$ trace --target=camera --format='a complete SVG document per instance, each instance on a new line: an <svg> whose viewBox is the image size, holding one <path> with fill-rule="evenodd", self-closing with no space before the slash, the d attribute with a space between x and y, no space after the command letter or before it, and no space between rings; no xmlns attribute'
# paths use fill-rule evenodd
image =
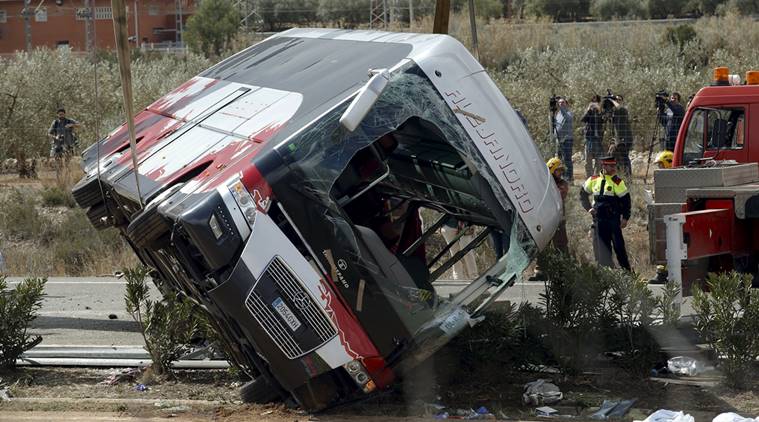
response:
<svg viewBox="0 0 759 422"><path fill-rule="evenodd" d="M602 108L605 113L609 113L614 110L617 105L617 98L610 89L607 89L607 95L602 98Z"/></svg>
<svg viewBox="0 0 759 422"><path fill-rule="evenodd" d="M558 100L562 98L560 96L552 95L549 99L549 109L552 113L556 113L558 110Z"/></svg>
<svg viewBox="0 0 759 422"><path fill-rule="evenodd" d="M665 90L659 90L655 95L655 106L660 109L664 107L665 105L669 100L669 95L667 91Z"/></svg>

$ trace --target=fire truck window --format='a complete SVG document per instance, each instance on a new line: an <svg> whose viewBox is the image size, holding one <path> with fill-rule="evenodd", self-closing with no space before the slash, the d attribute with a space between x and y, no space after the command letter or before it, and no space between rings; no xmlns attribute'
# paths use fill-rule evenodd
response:
<svg viewBox="0 0 759 422"><path fill-rule="evenodd" d="M740 149L743 147L744 113L743 109L739 108L727 109L716 110L712 109L708 111L708 127L707 132L708 136L707 149L711 150L728 149Z"/></svg>
<svg viewBox="0 0 759 422"><path fill-rule="evenodd" d="M702 110L695 110L691 117L687 130L683 154L684 162L688 162L702 157L704 149L704 134L706 110Z"/></svg>

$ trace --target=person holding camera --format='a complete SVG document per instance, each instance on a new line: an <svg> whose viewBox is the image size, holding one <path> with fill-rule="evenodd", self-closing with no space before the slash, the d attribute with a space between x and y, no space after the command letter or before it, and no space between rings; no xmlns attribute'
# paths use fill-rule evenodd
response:
<svg viewBox="0 0 759 422"><path fill-rule="evenodd" d="M584 124L586 165L585 163L586 178L600 172L601 168L599 159L603 154L602 140L603 128L603 115L601 107L601 99L597 94L592 96L591 100L581 120Z"/></svg>
<svg viewBox="0 0 759 422"><path fill-rule="evenodd" d="M556 108L554 116L554 134L557 140L557 155L564 164L566 171L563 179L571 183L573 179L573 165L572 161L573 145L573 114L569 109L569 105L566 99L559 96L556 100Z"/></svg>
<svg viewBox="0 0 759 422"><path fill-rule="evenodd" d="M633 143L633 134L628 110L624 104L624 100L622 95L616 95L610 101L611 107L604 107L609 111L614 137L614 143L610 146L609 154L613 155L625 179L630 180L632 175L631 162L629 156L629 152Z"/></svg>
<svg viewBox="0 0 759 422"><path fill-rule="evenodd" d="M66 153L73 154L77 141L74 129L81 125L74 120L66 117L66 110L60 107L57 111L57 117L51 124L48 134L52 144L50 154L51 158L62 156Z"/></svg>
<svg viewBox="0 0 759 422"><path fill-rule="evenodd" d="M664 149L668 151L674 151L676 140L685 112L684 107L680 104L681 96L678 92L673 92L671 96L667 96L666 92L662 91L656 94L657 117L660 123L665 129L665 142Z"/></svg>

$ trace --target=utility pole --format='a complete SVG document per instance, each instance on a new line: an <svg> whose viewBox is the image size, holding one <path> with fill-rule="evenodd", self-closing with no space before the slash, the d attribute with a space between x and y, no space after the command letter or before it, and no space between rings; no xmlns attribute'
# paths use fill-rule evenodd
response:
<svg viewBox="0 0 759 422"><path fill-rule="evenodd" d="M474 0L469 0L469 8L470 26L472 38L472 46L474 54L479 62L479 54L477 32L475 11Z"/></svg>
<svg viewBox="0 0 759 422"><path fill-rule="evenodd" d="M140 48L140 44L139 25L139 18L138 1L134 0L134 15L135 37L135 48L138 49Z"/></svg>
<svg viewBox="0 0 759 422"><path fill-rule="evenodd" d="M370 0L370 14L369 27L370 29L383 28L387 28L387 0Z"/></svg>
<svg viewBox="0 0 759 422"><path fill-rule="evenodd" d="M434 22L433 25L433 33L438 34L447 34L449 25L450 4L450 0L437 0L436 2Z"/></svg>
<svg viewBox="0 0 759 422"><path fill-rule="evenodd" d="M182 40L182 32L183 28L182 15L182 0L175 0L176 24L175 26L176 32L175 40L177 44Z"/></svg>
<svg viewBox="0 0 759 422"><path fill-rule="evenodd" d="M81 16L85 21L85 47L86 51L94 57L95 53L95 48L94 25L93 18L94 20L94 11L92 3L92 0L85 0L85 6L84 11L80 12Z"/></svg>
<svg viewBox="0 0 759 422"><path fill-rule="evenodd" d="M30 0L24 0L24 7L22 13L24 20L25 42L25 49L27 52L31 52L32 48L31 19L31 15L33 12L30 6Z"/></svg>
<svg viewBox="0 0 759 422"><path fill-rule="evenodd" d="M413 0L409 0L409 27L410 29L413 27L414 19L414 15Z"/></svg>

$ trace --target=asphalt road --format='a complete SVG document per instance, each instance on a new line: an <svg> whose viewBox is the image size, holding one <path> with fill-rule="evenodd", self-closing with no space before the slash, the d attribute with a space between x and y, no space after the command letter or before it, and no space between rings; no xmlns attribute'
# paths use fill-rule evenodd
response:
<svg viewBox="0 0 759 422"><path fill-rule="evenodd" d="M42 345L142 345L143 341L137 324L126 311L124 298L125 281L110 277L83 277L79 278L61 277L50 277L46 285L44 302L38 317L32 324L32 332L43 336ZM14 277L8 279L13 287L22 278ZM151 289L151 297L159 298L159 292L155 289ZM111 314L117 319L108 319Z"/></svg>
<svg viewBox="0 0 759 422"><path fill-rule="evenodd" d="M143 345L143 341L137 325L126 311L124 302L125 282L119 279L110 277L83 277L79 278L59 277L50 277L46 286L46 295L38 318L33 322L31 332L43 335L42 345L96 345L103 346L114 345L125 346ZM506 291L500 299L518 303L525 301L538 305L540 298L539 294L545 290L542 282L518 283ZM440 281L435 283L438 294L444 297L460 290L466 283L455 281ZM9 278L11 287L20 282L20 277ZM158 298L159 293L154 287L151 291L151 297ZM690 313L690 308L686 305L683 310L684 315ZM661 289L657 286L652 286L652 290L656 293ZM115 315L116 319L110 319L108 315Z"/></svg>

